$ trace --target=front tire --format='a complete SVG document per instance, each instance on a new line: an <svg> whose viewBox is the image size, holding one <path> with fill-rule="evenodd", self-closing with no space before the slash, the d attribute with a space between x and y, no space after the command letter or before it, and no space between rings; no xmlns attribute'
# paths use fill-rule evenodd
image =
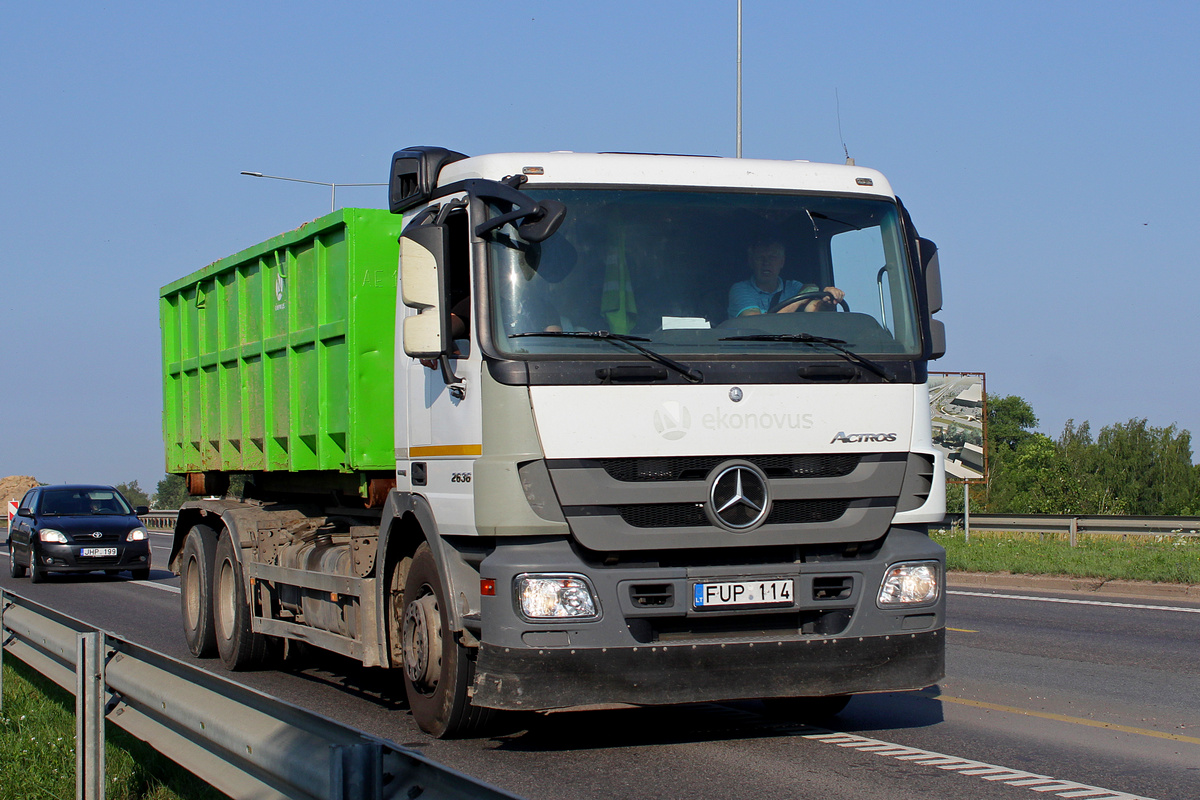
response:
<svg viewBox="0 0 1200 800"><path fill-rule="evenodd" d="M217 655L217 646L213 614L213 574L217 537L213 529L205 525L195 525L188 531L180 557L181 610L185 635L190 652L196 657L207 658Z"/></svg>
<svg viewBox="0 0 1200 800"><path fill-rule="evenodd" d="M263 666L269 654L269 644L267 636L253 632L250 609L241 567L230 532L225 530L218 541L215 557L213 576L213 608L217 648L224 666L231 671L251 670Z"/></svg>
<svg viewBox="0 0 1200 800"><path fill-rule="evenodd" d="M477 733L491 720L492 710L471 705L466 692L474 678L474 662L468 650L459 643L450 628L446 596L432 552L426 543L422 543L412 558L404 588L400 636L405 690L414 719L422 730L438 738L450 738Z"/></svg>
<svg viewBox="0 0 1200 800"><path fill-rule="evenodd" d="M47 571L39 563L38 555L35 548L31 545L29 553L30 567L30 582L36 584L43 583L47 576Z"/></svg>

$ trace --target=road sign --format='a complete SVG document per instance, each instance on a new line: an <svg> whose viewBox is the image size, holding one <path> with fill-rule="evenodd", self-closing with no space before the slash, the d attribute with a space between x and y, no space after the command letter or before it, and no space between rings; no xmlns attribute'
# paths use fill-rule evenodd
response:
<svg viewBox="0 0 1200 800"><path fill-rule="evenodd" d="M13 518L16 514L18 506L18 500L9 500L7 503L7 521L10 527Z"/></svg>

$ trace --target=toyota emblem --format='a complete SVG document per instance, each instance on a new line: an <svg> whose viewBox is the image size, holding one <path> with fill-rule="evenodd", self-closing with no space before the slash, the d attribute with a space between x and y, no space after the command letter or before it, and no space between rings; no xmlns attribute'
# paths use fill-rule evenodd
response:
<svg viewBox="0 0 1200 800"><path fill-rule="evenodd" d="M717 468L711 481L706 512L713 523L732 532L746 532L762 524L770 512L771 502L767 478L757 467L746 462L730 462Z"/></svg>
<svg viewBox="0 0 1200 800"><path fill-rule="evenodd" d="M92 537L98 539L103 538L104 533L97 531L97 532L90 533Z"/></svg>

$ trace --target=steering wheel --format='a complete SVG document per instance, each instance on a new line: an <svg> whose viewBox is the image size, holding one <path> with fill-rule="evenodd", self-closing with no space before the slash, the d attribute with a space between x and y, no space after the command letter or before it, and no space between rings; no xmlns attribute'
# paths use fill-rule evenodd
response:
<svg viewBox="0 0 1200 800"><path fill-rule="evenodd" d="M810 301L816 299L833 299L832 293L822 290L813 290L800 293L781 301L771 308L768 313L777 313L783 308L797 302ZM843 311L848 312L850 311L848 304L844 298L836 303Z"/></svg>

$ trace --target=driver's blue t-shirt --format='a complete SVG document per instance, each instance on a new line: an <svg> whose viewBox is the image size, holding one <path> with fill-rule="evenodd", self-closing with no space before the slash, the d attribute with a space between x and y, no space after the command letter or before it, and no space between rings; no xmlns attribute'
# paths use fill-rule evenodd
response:
<svg viewBox="0 0 1200 800"><path fill-rule="evenodd" d="M732 285L729 291L729 302L728 311L729 317L736 317L748 309L757 309L766 314L775 304L801 293L819 289L813 284L805 284L792 280L782 280L780 288L773 292L766 292L759 290L752 277Z"/></svg>

